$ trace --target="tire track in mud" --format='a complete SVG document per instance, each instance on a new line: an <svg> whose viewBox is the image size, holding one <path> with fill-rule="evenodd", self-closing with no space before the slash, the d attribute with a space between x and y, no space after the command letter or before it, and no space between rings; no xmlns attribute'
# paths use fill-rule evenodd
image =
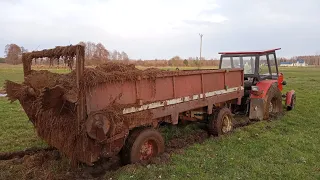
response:
<svg viewBox="0 0 320 180"><path fill-rule="evenodd" d="M32 148L21 151L12 152L6 153L0 153L0 163L7 162L9 166L16 165L23 165L28 167L32 164L33 169L36 173L33 172L33 174L39 174L39 180L42 176L40 175L46 176L53 172L50 172L52 168L50 164L54 162L64 161L63 160L59 152L54 148L48 147L50 148ZM148 161L144 161L139 163L128 165L129 166L146 166L150 164L165 164L169 162L171 158L172 154L180 154L184 152L184 149L197 143L201 144L206 140L210 138L220 138L218 137L213 137L207 133L206 126L202 126L198 125L200 128L189 134L185 135L176 136L168 140L165 146L165 152L158 156ZM93 179L101 177L105 175L106 173L118 170L127 166L122 164L119 156L117 156L107 159L103 159L98 162L93 166L81 165L74 169L68 168L62 172L55 172L53 176L63 177L70 179ZM234 124L235 128L240 128L252 124L259 122L260 121L251 121L246 117L242 117L242 121ZM277 119L280 116L273 116L271 120ZM42 168L47 166L47 169ZM38 159L44 159L40 161ZM36 159L37 161L33 160Z"/></svg>
<svg viewBox="0 0 320 180"><path fill-rule="evenodd" d="M100 177L107 173L107 172L114 171L127 166L146 166L150 164L165 164L170 162L170 159L173 154L179 154L184 153L184 149L195 144L200 144L210 138L218 139L220 137L212 136L214 135L209 135L207 130L207 126L202 123L198 123L199 129L195 130L191 133L186 135L175 136L175 137L168 140L165 146L165 152L158 156L153 158L148 161L143 161L135 164L125 165L121 164L121 161L119 156L109 159L109 161L101 161L93 167L87 167L85 171L87 171L94 177ZM256 123L251 121L246 117L241 116L242 121L234 122L234 128L240 128L251 124Z"/></svg>
<svg viewBox="0 0 320 180"><path fill-rule="evenodd" d="M27 155L33 155L40 152L43 152L56 150L56 149L52 147L43 148L39 148L33 147L35 148L29 148L22 151L6 152L0 152L0 160L8 160L18 158L22 158Z"/></svg>

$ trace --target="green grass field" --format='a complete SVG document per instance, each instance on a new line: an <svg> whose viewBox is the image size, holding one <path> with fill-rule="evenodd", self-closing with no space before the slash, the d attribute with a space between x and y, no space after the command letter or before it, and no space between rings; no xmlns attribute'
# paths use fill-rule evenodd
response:
<svg viewBox="0 0 320 180"><path fill-rule="evenodd" d="M147 179L300 179L320 179L320 100L319 96L320 92L320 69L314 68L281 68L287 82L284 91L295 89L297 94L297 105L294 111L289 112L282 118L269 122L259 122L252 125L236 129L233 134L221 138L207 139L203 144L195 144L187 148L181 153L172 155L169 162L165 164L154 164L147 166L125 166L114 172L111 172L105 175L105 179ZM0 148L0 152L14 151L36 146L39 147L45 146L45 143L38 139L31 124L18 103L11 104L4 98L0 98L0 140L1 144ZM17 81L22 81L22 72L21 67L12 67L4 68L0 67L0 88L5 79Z"/></svg>

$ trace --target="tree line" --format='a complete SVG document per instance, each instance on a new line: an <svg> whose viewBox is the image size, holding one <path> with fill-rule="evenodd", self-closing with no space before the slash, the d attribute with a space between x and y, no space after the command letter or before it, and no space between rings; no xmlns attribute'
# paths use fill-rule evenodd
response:
<svg viewBox="0 0 320 180"><path fill-rule="evenodd" d="M129 61L129 57L126 52L114 50L112 51L107 50L105 46L101 43L95 43L90 41L86 42L81 41L78 44L85 46L85 53L86 65L92 65L104 63L111 60L118 61ZM22 53L28 52L29 51L22 46L18 46L17 44L8 44L5 46L5 50L4 52L5 56L4 59L5 63L10 64L16 65L22 63ZM32 63L39 64L48 64L52 65L52 61L46 58L42 58L38 60L34 60L34 62Z"/></svg>
<svg viewBox="0 0 320 180"><path fill-rule="evenodd" d="M215 59L205 59L203 56L200 61L198 57L189 57L188 59L184 59L179 56L175 56L167 60L165 59L161 60L157 59L151 60L130 60L127 52L114 50L112 51L108 50L102 43L95 43L90 41L86 42L81 41L79 44L85 46L85 53L86 65L95 65L111 61L125 63L127 64L130 63L140 66L151 66L155 67L172 66L176 67L187 66L219 66L219 60ZM22 63L21 58L23 53L28 52L28 50L22 46L18 46L17 44L6 44L4 53L6 58L0 58L0 63L4 61L6 63L15 65ZM308 56L298 56L290 58L278 58L279 62L295 62L298 60L303 60L309 65L313 65L320 66L320 55L312 55ZM38 64L48 64L52 65L52 61L43 57L42 59L33 61L33 63Z"/></svg>
<svg viewBox="0 0 320 180"><path fill-rule="evenodd" d="M310 65L319 66L320 66L320 55L311 55L307 56L297 56L290 58L280 58L279 61L282 62L291 62L293 63L297 61L298 60L304 60L306 64Z"/></svg>
<svg viewBox="0 0 320 180"><path fill-rule="evenodd" d="M183 59L179 56L175 56L168 60L157 60L159 59L151 60L130 60L128 55L126 52L122 51L113 50L113 51L108 50L102 43L95 43L90 41L86 42L82 41L77 44L83 45L85 48L85 59L86 65L96 65L108 62L109 61L119 62L129 64L129 63L134 64L140 66L152 66L156 67L165 66L173 66L177 67L186 66L218 66L219 62L218 60L206 60L202 57L200 61L197 57L190 57L187 59ZM18 46L17 44L9 44L5 46L5 56L4 61L8 64L14 64L14 65L22 63L22 54L29 51L22 46ZM40 58L33 61L34 64L39 64L43 65L44 64L52 66L55 61L59 65L59 61L56 61L46 58Z"/></svg>
<svg viewBox="0 0 320 180"><path fill-rule="evenodd" d="M131 61L129 62L139 66L152 67L163 67L167 66L180 67L184 66L188 67L203 66L218 66L219 64L219 60L214 59L210 59L206 60L205 58L201 58L201 60L200 60L196 57L189 57L188 59L184 59L179 56L174 56L168 60L164 59L160 60L159 59L149 60L137 60Z"/></svg>
<svg viewBox="0 0 320 180"><path fill-rule="evenodd" d="M102 43L98 43L90 42L91 41L85 42L82 41L78 44L85 46L85 57L87 66L89 64L94 65L104 63L111 60L116 61L129 61L129 57L126 52L122 51L113 50L112 52L106 49L104 45Z"/></svg>

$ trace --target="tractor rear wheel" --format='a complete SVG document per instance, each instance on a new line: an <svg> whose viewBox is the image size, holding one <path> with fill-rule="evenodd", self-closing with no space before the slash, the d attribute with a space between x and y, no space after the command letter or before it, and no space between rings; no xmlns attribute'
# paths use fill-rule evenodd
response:
<svg viewBox="0 0 320 180"><path fill-rule="evenodd" d="M218 109L213 113L212 117L210 117L208 126L208 130L209 134L214 135L220 136L221 135L230 133L233 129L233 119L231 111L227 108L223 107L225 108Z"/></svg>
<svg viewBox="0 0 320 180"><path fill-rule="evenodd" d="M141 129L138 129L131 132L127 140L125 145L122 150L121 154L123 163L128 164L132 163L136 163L142 161L148 160L164 152L164 146L165 148L164 140L162 136L157 130L150 128L145 128Z"/></svg>
<svg viewBox="0 0 320 180"><path fill-rule="evenodd" d="M267 98L264 111L264 120L269 119L270 115L274 115L275 114L280 113L283 111L282 102L282 96L281 92L278 88L278 85L275 83L271 85L267 93Z"/></svg>

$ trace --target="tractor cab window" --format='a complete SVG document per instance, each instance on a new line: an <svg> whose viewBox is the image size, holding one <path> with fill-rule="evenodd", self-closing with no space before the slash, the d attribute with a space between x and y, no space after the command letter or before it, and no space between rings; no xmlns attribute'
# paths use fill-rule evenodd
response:
<svg viewBox="0 0 320 180"><path fill-rule="evenodd" d="M222 61L221 69L222 67L222 69L235 68L241 68L240 63L240 58L238 57L224 57Z"/></svg>
<svg viewBox="0 0 320 180"><path fill-rule="evenodd" d="M263 77L277 77L278 74L277 71L276 63L274 54L268 54L264 55L261 55L259 59L259 75Z"/></svg>
<svg viewBox="0 0 320 180"><path fill-rule="evenodd" d="M237 52L222 52L218 53L221 54L219 67L220 69L237 68L242 68L244 71L245 79L251 78L252 79L260 80L273 79L277 79L278 77L278 63L277 63L275 51L280 49L279 48L277 49L273 49L265 51L259 51Z"/></svg>
<svg viewBox="0 0 320 180"><path fill-rule="evenodd" d="M245 57L241 57L243 58L243 62L244 66L243 65L244 70L244 74L254 74L255 70L255 61L256 57L251 56L247 56Z"/></svg>
<svg viewBox="0 0 320 180"><path fill-rule="evenodd" d="M259 74L263 76L270 76L270 73L268 65L267 56L268 55L261 55L259 61L260 61L259 66Z"/></svg>
<svg viewBox="0 0 320 180"><path fill-rule="evenodd" d="M269 54L268 57L269 55L270 67L272 76L277 76L278 75L277 71L276 60L274 59L276 59L274 55L275 54Z"/></svg>
<svg viewBox="0 0 320 180"><path fill-rule="evenodd" d="M251 56L223 56L221 59L221 69L236 68L243 68L244 70L244 74L254 74L255 70L255 57Z"/></svg>

